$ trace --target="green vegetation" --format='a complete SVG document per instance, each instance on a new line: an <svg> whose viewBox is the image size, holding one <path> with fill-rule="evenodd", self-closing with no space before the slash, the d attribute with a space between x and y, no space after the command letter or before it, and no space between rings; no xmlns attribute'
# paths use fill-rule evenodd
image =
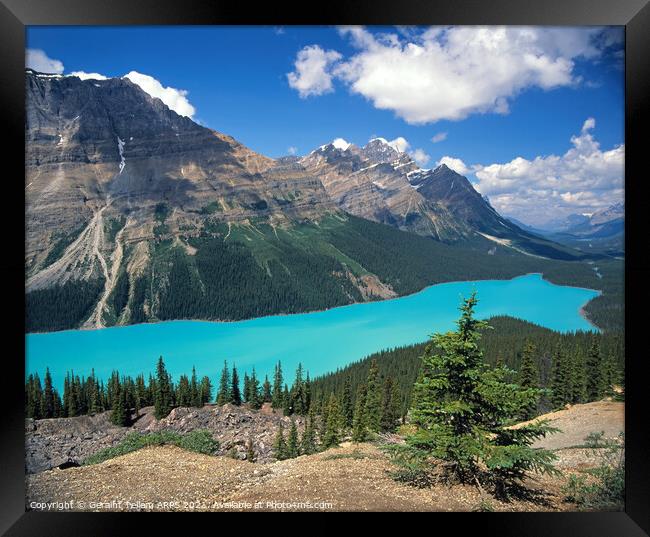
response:
<svg viewBox="0 0 650 537"><path fill-rule="evenodd" d="M528 256L497 245L495 255L488 254L495 246L479 239L466 245L451 245L351 216L332 215L317 222L300 223L287 228L272 227L261 219L253 223L228 226L216 221L206 221L200 236L181 236L181 240L197 250L193 256L171 238L161 240L169 231L165 222L171 210L166 203L156 205L156 239L150 242L151 263L133 284L129 323L137 323L152 320L190 319L237 320L281 313L295 313L325 309L364 300L354 280L358 277L373 274L401 295L416 292L431 284L453 281L481 279L505 279L532 272L542 272L545 278L556 284L579 286L602 290L602 294L587 305L586 311L592 321L607 331L620 331L623 326L623 262L615 259L598 259L599 279L593 266L584 261L558 261ZM76 328L84 318L74 301L89 309L98 294L86 283L75 281L71 286L28 293L29 331ZM110 301L117 319L129 300L129 280L120 276ZM73 308L67 308L68 300L61 301L62 293L73 300ZM64 316L54 312L66 303Z"/></svg>
<svg viewBox="0 0 650 537"><path fill-rule="evenodd" d="M38 332L69 329L78 326L89 317L104 287L104 279L88 280L82 280L68 281L62 285L26 292L25 319L26 332Z"/></svg>
<svg viewBox="0 0 650 537"><path fill-rule="evenodd" d="M570 386L579 392L579 386L593 373L579 355L585 355L595 341L603 357L607 357L603 365L604 370L612 370L607 374L611 385L622 383L625 357L624 336L619 333L570 332L561 333L521 320L505 316L498 316L487 320L494 329L484 332L479 343L485 362L491 365L502 364L513 370L519 371L523 369L524 351L528 343L534 347L530 357L538 374L538 387L549 390L552 386L553 356L559 346L568 356L577 357L571 371L576 381ZM377 362L380 378L391 377L397 384L396 392L399 407L398 416L404 416L411 405L411 392L419 371L421 357L425 350L427 342L380 351L336 371L313 379L311 387L313 400L318 400L333 391L341 397L349 381L354 405L358 399L359 392L366 380L373 359ZM550 410L553 406L546 395L542 397L535 409L528 409L527 415L540 413ZM562 398L561 407L564 403L586 402L592 399L571 394L571 399ZM610 393L611 389L603 391L603 395Z"/></svg>
<svg viewBox="0 0 650 537"><path fill-rule="evenodd" d="M163 431L144 434L133 432L128 433L122 441L115 446L104 449L85 459L82 464L86 465L96 464L149 446L173 445L189 451L210 455L214 454L219 448L219 443L214 439L209 431L205 430L196 430L185 434L181 434L170 431Z"/></svg>
<svg viewBox="0 0 650 537"><path fill-rule="evenodd" d="M477 484L479 488L489 480L497 496L507 498L529 472L555 474L559 473L552 464L556 457L549 450L531 448L535 440L555 431L543 420L514 429L507 428L522 411L540 398L542 391L532 388L524 388L507 380L512 372L503 366L491 367L484 362L482 352L478 344L482 331L489 327L488 323L474 318L474 309L477 302L474 294L463 302L456 331L433 335L423 354L421 368L415 385L411 416L411 422L415 430L406 436L406 445L394 445L387 448L398 464L405 465L406 469L438 470L440 479Z"/></svg>
<svg viewBox="0 0 650 537"><path fill-rule="evenodd" d="M85 224L83 224L67 234L57 234L53 237L54 243L48 254L43 262L42 268L47 267L57 261L68 247L77 239L85 227Z"/></svg>
<svg viewBox="0 0 650 537"><path fill-rule="evenodd" d="M585 440L586 446L602 461L597 467L584 471L582 475L576 474L571 474L567 483L563 490L566 500L576 503L579 507L591 510L611 510L620 511L624 510L625 494L625 470L624 459L625 449L623 432L620 436L619 440L603 439L604 433L591 433Z"/></svg>

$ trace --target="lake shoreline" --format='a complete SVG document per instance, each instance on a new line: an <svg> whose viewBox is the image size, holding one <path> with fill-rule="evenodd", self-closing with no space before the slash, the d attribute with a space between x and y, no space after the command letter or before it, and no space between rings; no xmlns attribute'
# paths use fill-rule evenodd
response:
<svg viewBox="0 0 650 537"><path fill-rule="evenodd" d="M289 317L295 315L304 315L324 313L332 310L365 304L369 304L406 298L416 295L434 287L450 284L465 283L474 283L490 281L512 281L516 279L532 275L540 275L543 280L551 285L562 287L569 287L599 293L596 297L590 299L578 309L579 314L593 327L597 330L602 330L589 319L584 308L593 300L602 294L601 290L575 286L567 286L555 283L545 278L543 272L530 272L507 278L490 278L471 280L455 280L436 283L428 285L419 290L414 292L385 299L351 303L318 310L313 310L290 313L274 313L257 317L231 320L224 320L189 318L149 321L141 323L105 326L101 328L93 327L81 327L62 330L42 332L29 332L24 336L83 331L94 331L125 328L138 326L157 325L168 323L193 322L223 324L254 321L260 319L280 317Z"/></svg>

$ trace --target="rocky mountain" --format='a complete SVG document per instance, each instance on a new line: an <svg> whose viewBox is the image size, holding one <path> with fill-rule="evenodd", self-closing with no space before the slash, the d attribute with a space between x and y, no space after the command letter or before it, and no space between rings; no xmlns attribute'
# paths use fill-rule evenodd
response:
<svg viewBox="0 0 650 537"><path fill-rule="evenodd" d="M413 292L433 282L462 277L479 265L492 274L500 271L485 255L526 253L572 260L576 255L538 237L531 236L499 216L465 178L442 166L434 170L420 170L410 157L378 137L361 148L339 139L302 157L266 158L229 137L177 114L127 79L87 80L26 70L26 187L26 278L28 331L89 327L183 318L233 320L269 314L308 311ZM414 234L398 235L388 226L436 240L419 241ZM432 257L436 264L423 266L420 261Z"/></svg>

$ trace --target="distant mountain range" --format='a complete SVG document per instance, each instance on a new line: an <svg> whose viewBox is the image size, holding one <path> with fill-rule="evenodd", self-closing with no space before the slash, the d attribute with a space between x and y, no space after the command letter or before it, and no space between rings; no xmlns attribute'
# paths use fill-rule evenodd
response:
<svg viewBox="0 0 650 537"><path fill-rule="evenodd" d="M529 226L513 218L509 220L528 232L585 252L599 252L618 257L624 256L624 240L625 208L624 203L617 203L591 214L572 214L563 219L549 222L543 229Z"/></svg>
<svg viewBox="0 0 650 537"><path fill-rule="evenodd" d="M427 284L480 269L495 274L495 254L510 256L522 254L569 260L585 257L580 253L526 230L498 214L464 177L443 165L431 170L419 168L410 157L377 137L361 148L340 140L320 147L305 156L272 159L256 153L229 136L204 127L176 113L128 79L87 80L26 70L26 283L28 303L28 330L45 330L78 326L92 327L175 318L235 319L271 313L302 311L409 293ZM417 255L440 260L419 272Z"/></svg>

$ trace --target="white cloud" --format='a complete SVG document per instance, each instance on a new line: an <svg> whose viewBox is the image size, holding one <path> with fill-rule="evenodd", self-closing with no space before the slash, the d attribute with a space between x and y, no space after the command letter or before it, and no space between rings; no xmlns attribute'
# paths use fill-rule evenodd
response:
<svg viewBox="0 0 650 537"><path fill-rule="evenodd" d="M62 62L58 60L50 58L47 55L43 50L37 49L27 49L26 54L25 63L26 67L42 73L48 73L61 74L64 70L64 66Z"/></svg>
<svg viewBox="0 0 650 537"><path fill-rule="evenodd" d="M448 132L441 132L436 134L431 138L431 142L434 143L438 143L443 141L447 139Z"/></svg>
<svg viewBox="0 0 650 537"><path fill-rule="evenodd" d="M406 152L410 145L406 139L402 137L398 137L393 140L387 142L387 144L397 151L402 152Z"/></svg>
<svg viewBox="0 0 650 537"><path fill-rule="evenodd" d="M180 115L192 118L196 111L187 98L188 91L171 87L163 87L160 81L150 76L135 71L131 71L123 77L138 85L144 91L153 97L158 98L172 110Z"/></svg>
<svg viewBox="0 0 650 537"><path fill-rule="evenodd" d="M431 123L440 120L459 120L476 113L508 114L510 101L518 94L528 88L535 87L546 90L581 83L574 73L575 60L579 58L596 60L612 42L612 37L603 38L608 29L593 27L560 28L546 27L491 27L460 26L456 27L434 27L424 30L414 28L408 32L398 29L398 33L372 33L361 27L344 27L339 29L340 34L349 39L357 51L344 60L336 51L325 52L316 44L301 50L296 61L296 72L289 74L291 87L298 90L301 96L316 95L333 90L332 77L337 77L348 85L351 92L365 96L376 108L395 111L396 115L413 124Z"/></svg>
<svg viewBox="0 0 650 537"><path fill-rule="evenodd" d="M287 152L289 155L296 155L298 151L297 147L293 146L289 146L291 147L288 147Z"/></svg>
<svg viewBox="0 0 650 537"><path fill-rule="evenodd" d="M419 166L423 167L429 162L431 157L427 154L422 149L418 148L409 154L411 157Z"/></svg>
<svg viewBox="0 0 650 537"><path fill-rule="evenodd" d="M305 47L299 51L294 65L295 70L287 75L288 82L290 87L298 91L301 98L319 95L333 91L332 76L332 66L341 58L341 54L332 50L326 51L316 45Z"/></svg>
<svg viewBox="0 0 650 537"><path fill-rule="evenodd" d="M73 71L67 76L74 76L79 78L82 80L105 80L109 77L107 77L98 73L87 73L83 71Z"/></svg>
<svg viewBox="0 0 650 537"><path fill-rule="evenodd" d="M478 181L477 190L489 196L494 207L499 211L533 224L542 224L550 219L550 214L555 218L573 213L592 212L623 200L624 190L624 145L617 146L607 151L601 151L599 142L591 135L596 123L592 117L584 122L580 134L571 137L572 147L562 155L538 156L531 160L518 157L509 162L475 166L475 174Z"/></svg>
<svg viewBox="0 0 650 537"><path fill-rule="evenodd" d="M448 156L444 156L435 164L438 166L444 164L451 169L462 175L466 175L470 172L470 168L468 168L464 162L460 159Z"/></svg>

